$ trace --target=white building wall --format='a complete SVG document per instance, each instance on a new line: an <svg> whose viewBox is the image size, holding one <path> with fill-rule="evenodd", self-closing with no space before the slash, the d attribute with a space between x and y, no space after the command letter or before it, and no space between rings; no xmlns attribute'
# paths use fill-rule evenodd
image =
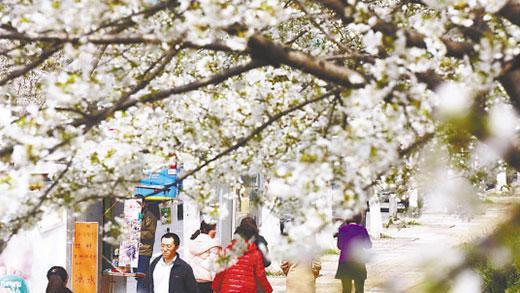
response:
<svg viewBox="0 0 520 293"><path fill-rule="evenodd" d="M28 285L30 292L44 292L47 285L46 273L51 266L58 265L67 268L67 215L66 211L54 212L49 211L44 213L44 218L33 228L29 230L20 232L11 239L0 256L0 276L5 275L16 275L24 278Z"/></svg>
<svg viewBox="0 0 520 293"><path fill-rule="evenodd" d="M184 236L181 240L181 244L186 250L186 247L189 242L191 236L196 230L200 228L200 210L196 202L186 196L181 196L183 199L183 205L184 217L183 224Z"/></svg>
<svg viewBox="0 0 520 293"><path fill-rule="evenodd" d="M218 187L216 193L217 191L219 202L219 206L221 211L221 215L217 223L217 236L221 244L225 246L231 241L234 230L235 224L235 210L236 208L234 199L228 188L224 187Z"/></svg>

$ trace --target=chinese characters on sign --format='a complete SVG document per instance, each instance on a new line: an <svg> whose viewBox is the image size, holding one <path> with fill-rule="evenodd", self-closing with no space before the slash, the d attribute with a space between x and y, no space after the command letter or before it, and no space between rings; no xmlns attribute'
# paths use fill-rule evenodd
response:
<svg viewBox="0 0 520 293"><path fill-rule="evenodd" d="M77 222L75 225L74 231L72 267L72 287L74 292L95 293L97 289L98 240L98 223L94 222Z"/></svg>

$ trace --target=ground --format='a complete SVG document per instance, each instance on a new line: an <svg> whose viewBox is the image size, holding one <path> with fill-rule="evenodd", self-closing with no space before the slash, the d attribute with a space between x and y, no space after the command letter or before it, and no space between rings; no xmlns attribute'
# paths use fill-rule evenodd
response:
<svg viewBox="0 0 520 293"><path fill-rule="evenodd" d="M446 258L446 251L450 248L454 248L478 239L490 233L501 221L506 219L508 211L512 206L513 202L520 202L520 196L509 196L505 197L489 197L482 206L481 211L469 219L463 217L436 212L424 212L419 218L408 221L408 226L399 228L395 227L384 230L382 239L373 239L372 257L370 262L367 266L368 276L365 286L365 292L389 292L393 291L406 292L414 292L414 287L420 284L425 271L425 264L428 260L437 259L441 256ZM341 292L341 283L334 279L337 263L338 255L328 254L321 257L322 267L321 275L317 278L317 292ZM270 276L269 280L273 286L275 292L285 292L285 278L280 276Z"/></svg>

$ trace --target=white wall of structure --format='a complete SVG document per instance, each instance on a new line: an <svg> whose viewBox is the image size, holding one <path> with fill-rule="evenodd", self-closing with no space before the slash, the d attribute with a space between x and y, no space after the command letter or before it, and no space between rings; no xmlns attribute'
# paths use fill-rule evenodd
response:
<svg viewBox="0 0 520 293"><path fill-rule="evenodd" d="M33 228L29 230L20 232L11 239L0 256L0 276L7 275L16 275L22 277L27 282L30 292L44 292L47 285L46 273L51 266L58 265L67 268L67 214L65 211L57 212L46 211L43 219Z"/></svg>
<svg viewBox="0 0 520 293"><path fill-rule="evenodd" d="M201 217L201 209L195 201L181 193L178 200L169 203L171 210L171 224L162 224L159 220L157 227L154 248L154 255L160 255L160 239L164 233L166 233L168 228L172 232L178 234L181 239L181 246L179 252L180 256L185 258L185 252L191 236L200 227ZM218 194L219 205L222 211L227 211L221 215L217 223L217 238L222 245L227 245L231 240L235 225L235 218L236 214L234 210L234 201L232 196L226 187L219 187L214 190ZM182 217L180 217L179 210L179 205L182 205Z"/></svg>

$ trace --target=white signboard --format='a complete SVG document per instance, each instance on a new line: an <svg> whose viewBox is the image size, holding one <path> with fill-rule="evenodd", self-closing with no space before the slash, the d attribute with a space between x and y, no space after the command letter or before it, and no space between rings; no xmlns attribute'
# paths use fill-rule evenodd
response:
<svg viewBox="0 0 520 293"><path fill-rule="evenodd" d="M140 237L141 223L140 215L141 211L141 199L129 199L124 201L123 226L123 239L120 244L119 255L119 266L124 267L128 265L132 267L137 267L138 261Z"/></svg>

